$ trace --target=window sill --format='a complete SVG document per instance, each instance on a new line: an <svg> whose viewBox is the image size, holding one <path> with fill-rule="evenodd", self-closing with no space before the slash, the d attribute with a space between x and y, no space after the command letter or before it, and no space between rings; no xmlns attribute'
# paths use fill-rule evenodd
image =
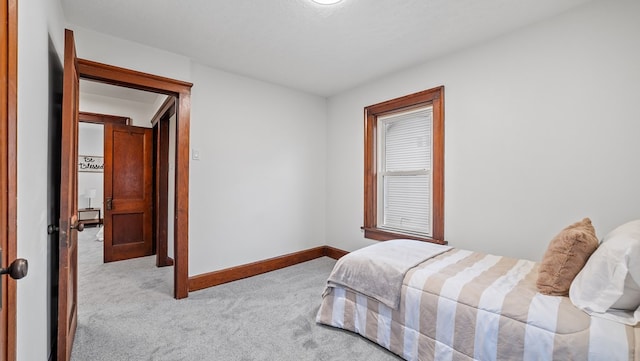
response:
<svg viewBox="0 0 640 361"><path fill-rule="evenodd" d="M377 228L369 228L361 227L362 231L363 229L365 238L374 240L383 241L394 239L409 239L427 242L444 245L446 245L448 242L431 238L399 233L392 232L384 230Z"/></svg>

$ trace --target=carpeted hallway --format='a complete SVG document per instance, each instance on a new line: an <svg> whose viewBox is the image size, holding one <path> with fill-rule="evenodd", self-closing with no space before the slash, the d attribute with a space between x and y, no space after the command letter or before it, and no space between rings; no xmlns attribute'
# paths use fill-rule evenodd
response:
<svg viewBox="0 0 640 361"><path fill-rule="evenodd" d="M187 299L177 300L172 298L173 267L156 268L154 256L106 264L102 264L102 243L96 240L97 228L88 228L79 236L79 297L78 326L72 356L73 361L124 360L372 360L400 360L396 356L359 336L333 328L318 325L314 322L324 284L335 262L327 257L251 278L191 293Z"/></svg>

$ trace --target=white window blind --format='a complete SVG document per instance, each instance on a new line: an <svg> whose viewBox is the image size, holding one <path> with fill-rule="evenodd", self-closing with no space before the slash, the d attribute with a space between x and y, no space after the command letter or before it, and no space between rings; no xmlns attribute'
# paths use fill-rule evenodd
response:
<svg viewBox="0 0 640 361"><path fill-rule="evenodd" d="M379 139L378 206L378 223L379 227L404 233L414 233L420 235L431 236L432 230L431 223L432 205L431 198L432 188L431 184L432 146L432 107L428 106L406 112L390 115L378 118Z"/></svg>

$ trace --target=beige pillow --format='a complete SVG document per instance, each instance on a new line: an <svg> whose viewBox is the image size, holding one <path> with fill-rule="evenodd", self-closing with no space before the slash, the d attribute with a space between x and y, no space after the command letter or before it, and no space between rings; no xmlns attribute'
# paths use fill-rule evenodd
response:
<svg viewBox="0 0 640 361"><path fill-rule="evenodd" d="M581 221L573 224L562 230L550 243L540 264L538 273L537 286L539 291L543 294L561 296L568 295L571 284L574 278L584 266L591 254L595 251L598 246L598 240L593 227L589 218L586 218Z"/></svg>

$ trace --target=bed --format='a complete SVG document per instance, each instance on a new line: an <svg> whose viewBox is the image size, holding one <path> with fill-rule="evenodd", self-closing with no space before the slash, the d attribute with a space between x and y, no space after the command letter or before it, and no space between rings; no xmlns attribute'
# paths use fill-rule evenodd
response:
<svg viewBox="0 0 640 361"><path fill-rule="evenodd" d="M327 284L316 319L318 323L351 331L361 335L407 360L640 360L640 311L640 289L633 289L633 278L640 279L640 240L640 220L626 228L632 232L619 232L605 238L599 247L598 241L569 280L570 295L552 295L563 291L541 292L540 278L554 241L540 263L407 240L386 241L348 254L337 262ZM576 248L567 249L563 249L571 258L562 262L561 272L575 256ZM557 258L550 257L555 267L558 263ZM624 297L625 309L618 305Z"/></svg>

